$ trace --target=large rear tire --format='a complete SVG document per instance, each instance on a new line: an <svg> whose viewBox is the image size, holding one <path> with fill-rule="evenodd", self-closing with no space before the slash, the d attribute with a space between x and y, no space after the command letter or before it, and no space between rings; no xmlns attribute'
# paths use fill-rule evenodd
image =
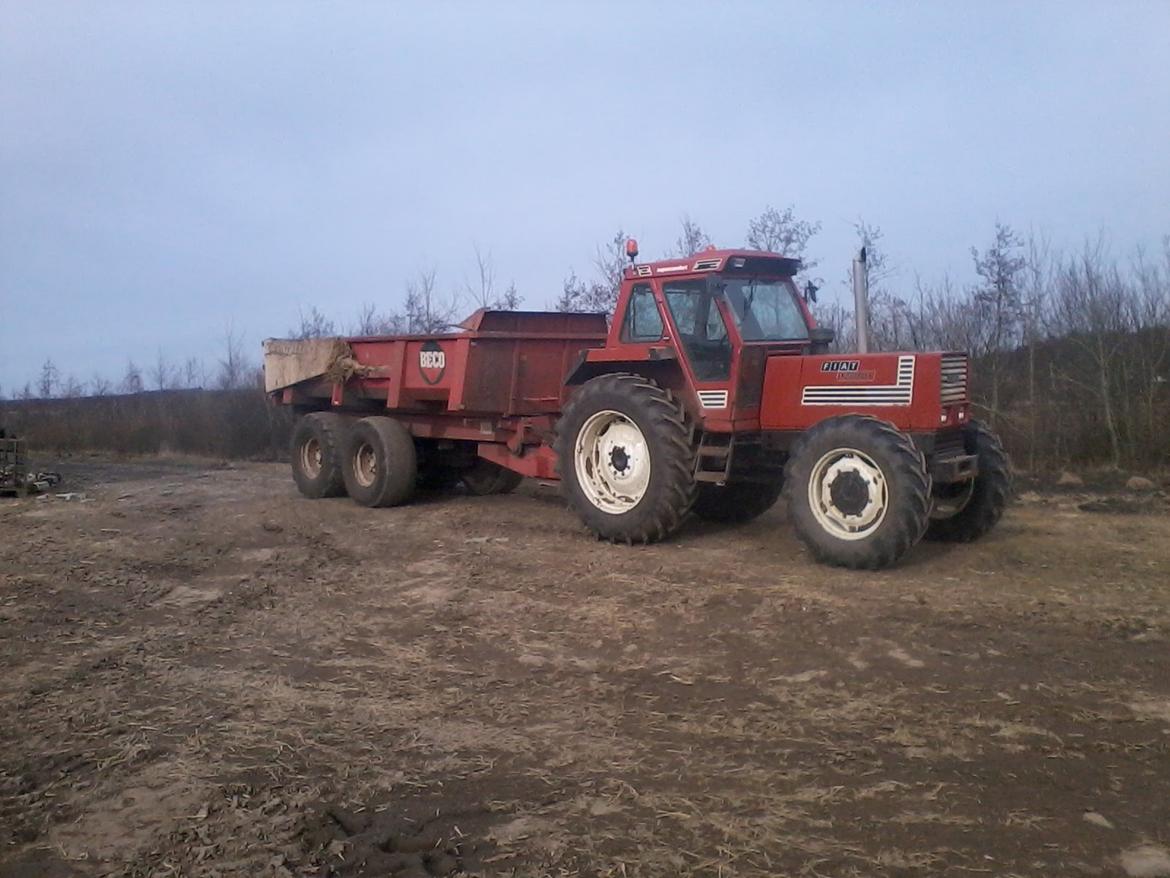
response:
<svg viewBox="0 0 1170 878"><path fill-rule="evenodd" d="M368 507L382 507L399 505L410 499L414 492L417 479L417 456L413 438L404 425L390 417L376 416L359 420L350 431L342 461L342 470L347 492L355 502Z"/></svg>
<svg viewBox="0 0 1170 878"><path fill-rule="evenodd" d="M346 419L341 415L331 412L313 412L299 418L294 429L290 445L290 456L293 478L301 494L311 499L341 496L345 494L341 462L342 449L346 435Z"/></svg>
<svg viewBox="0 0 1170 878"><path fill-rule="evenodd" d="M519 473L480 457L471 467L460 474L460 479L469 493L478 496L511 493L524 479Z"/></svg>
<svg viewBox="0 0 1170 878"><path fill-rule="evenodd" d="M708 521L735 524L746 523L760 516L776 503L783 491L783 478L767 483L739 482L721 486L701 484L691 511L698 517Z"/></svg>
<svg viewBox="0 0 1170 878"><path fill-rule="evenodd" d="M854 569L880 569L893 564L921 539L928 522L930 506L930 482L923 456L906 435L887 422L868 416L849 415L827 419L807 431L796 443L784 472L789 513L798 535L819 562Z"/></svg>
<svg viewBox="0 0 1170 878"><path fill-rule="evenodd" d="M692 428L681 405L670 392L648 378L634 374L618 373L600 376L585 383L574 393L558 423L555 446L563 494L570 506L599 539L629 543L649 543L665 537L680 527L695 498L695 451Z"/></svg>
<svg viewBox="0 0 1170 878"><path fill-rule="evenodd" d="M928 540L944 542L970 542L983 536L997 524L1010 499L1012 479L1010 461L999 439L986 425L979 421L970 421L964 431L964 442L967 453L977 455L978 475L961 495L963 502L958 504L937 502L926 534Z"/></svg>

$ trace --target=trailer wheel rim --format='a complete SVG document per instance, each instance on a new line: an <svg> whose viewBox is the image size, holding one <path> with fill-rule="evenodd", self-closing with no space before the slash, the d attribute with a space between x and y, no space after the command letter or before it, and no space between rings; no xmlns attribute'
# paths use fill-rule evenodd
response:
<svg viewBox="0 0 1170 878"><path fill-rule="evenodd" d="M323 465L323 452L320 441L315 437L311 437L300 446L300 461L302 471L311 479L315 479L320 475Z"/></svg>
<svg viewBox="0 0 1170 878"><path fill-rule="evenodd" d="M809 503L816 522L828 533L842 540L861 540L873 534L883 522L889 506L889 495L886 479L881 469L873 459L864 453L852 448L837 448L823 455L813 467L808 485Z"/></svg>
<svg viewBox="0 0 1170 878"><path fill-rule="evenodd" d="M617 411L606 410L595 413L585 421L578 433L574 448L574 466L579 486L591 504L608 514L622 514L635 508L647 493L651 470L650 451L642 431L631 419Z"/></svg>
<svg viewBox="0 0 1170 878"><path fill-rule="evenodd" d="M363 487L372 487L377 477L378 468L377 463L377 451L368 443L362 442L355 451L352 462L353 473L357 483Z"/></svg>

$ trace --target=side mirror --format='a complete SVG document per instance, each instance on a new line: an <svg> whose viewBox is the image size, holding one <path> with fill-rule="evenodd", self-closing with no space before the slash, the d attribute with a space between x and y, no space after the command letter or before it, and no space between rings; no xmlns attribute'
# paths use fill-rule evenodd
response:
<svg viewBox="0 0 1170 878"><path fill-rule="evenodd" d="M817 292L820 288L810 280L808 280L804 288L803 295L806 302L817 303Z"/></svg>
<svg viewBox="0 0 1170 878"><path fill-rule="evenodd" d="M809 336L811 349L811 353L816 354L820 354L827 353L829 347L835 339L835 332L832 328L824 327L816 327L811 330Z"/></svg>

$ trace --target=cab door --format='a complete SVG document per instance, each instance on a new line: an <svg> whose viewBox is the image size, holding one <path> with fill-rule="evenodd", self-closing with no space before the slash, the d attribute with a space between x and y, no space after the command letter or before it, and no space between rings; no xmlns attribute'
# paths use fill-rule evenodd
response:
<svg viewBox="0 0 1170 878"><path fill-rule="evenodd" d="M673 332L684 355L685 367L696 391L704 418L729 418L732 400L730 390L733 385L735 368L739 346L737 337L731 332L720 302L720 291L706 278L660 280L662 295L673 326Z"/></svg>

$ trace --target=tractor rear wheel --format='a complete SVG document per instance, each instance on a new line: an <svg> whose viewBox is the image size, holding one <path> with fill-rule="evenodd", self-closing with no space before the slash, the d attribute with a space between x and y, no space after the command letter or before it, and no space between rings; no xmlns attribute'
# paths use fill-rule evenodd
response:
<svg viewBox="0 0 1170 878"><path fill-rule="evenodd" d="M294 480L301 494L311 499L341 496L346 493L342 474L341 457L346 431L346 419L335 412L313 412L299 418L294 429L290 445L290 461Z"/></svg>
<svg viewBox="0 0 1170 878"><path fill-rule="evenodd" d="M798 535L819 562L855 569L879 569L893 564L921 539L928 523L930 504L930 481L923 456L906 435L887 422L868 416L851 415L829 418L807 431L797 442L786 466L785 479L789 513Z"/></svg>
<svg viewBox="0 0 1170 878"><path fill-rule="evenodd" d="M782 494L783 477L767 483L741 482L720 486L700 484L692 510L697 517L708 521L737 524L748 522L755 519L773 506Z"/></svg>
<svg viewBox="0 0 1170 878"><path fill-rule="evenodd" d="M346 488L351 498L361 505L372 507L396 506L405 502L413 495L417 478L417 456L413 438L403 424L389 417L375 416L360 420L351 429L342 460L342 470Z"/></svg>
<svg viewBox="0 0 1170 878"><path fill-rule="evenodd" d="M523 478L519 473L480 457L471 467L460 473L460 479L469 493L478 496L509 493L519 486Z"/></svg>
<svg viewBox="0 0 1170 878"><path fill-rule="evenodd" d="M977 455L978 473L974 480L947 494L935 497L931 520L925 536L928 540L944 542L969 542L979 538L992 529L1001 517L1011 494L1011 469L1009 459L998 437L982 422L970 421L964 431L964 442L967 453Z"/></svg>
<svg viewBox="0 0 1170 878"><path fill-rule="evenodd" d="M677 399L651 379L636 374L618 373L595 377L576 390L557 425L556 449L563 496L599 539L629 543L647 543L662 539L679 527L695 499L693 428Z"/></svg>

